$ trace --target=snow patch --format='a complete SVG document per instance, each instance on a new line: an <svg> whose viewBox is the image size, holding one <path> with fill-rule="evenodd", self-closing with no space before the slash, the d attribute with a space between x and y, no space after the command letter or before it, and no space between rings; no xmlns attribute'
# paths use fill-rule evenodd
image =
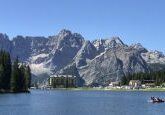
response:
<svg viewBox="0 0 165 115"><path fill-rule="evenodd" d="M95 58L91 60L91 61L105 54L106 53L106 49L105 51L96 56Z"/></svg>
<svg viewBox="0 0 165 115"><path fill-rule="evenodd" d="M34 62L39 58L44 58L49 56L49 54L43 54L45 53L37 55L36 56L32 56L30 60L32 61L30 62Z"/></svg>
<svg viewBox="0 0 165 115"><path fill-rule="evenodd" d="M39 64L30 64L31 72L35 75L39 75L44 73L48 73L49 75L50 71L50 68L46 67L45 67L43 63Z"/></svg>

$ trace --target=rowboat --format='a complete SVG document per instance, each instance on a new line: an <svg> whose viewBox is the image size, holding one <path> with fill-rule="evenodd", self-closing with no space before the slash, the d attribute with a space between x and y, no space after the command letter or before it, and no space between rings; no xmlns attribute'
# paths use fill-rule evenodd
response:
<svg viewBox="0 0 165 115"><path fill-rule="evenodd" d="M156 103L161 103L165 102L165 100L159 98L151 97L151 102Z"/></svg>

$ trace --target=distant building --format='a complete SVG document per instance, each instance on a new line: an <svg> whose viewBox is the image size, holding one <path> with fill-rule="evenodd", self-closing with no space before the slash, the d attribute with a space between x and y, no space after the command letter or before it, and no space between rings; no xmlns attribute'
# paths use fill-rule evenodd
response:
<svg viewBox="0 0 165 115"><path fill-rule="evenodd" d="M77 85L76 86L77 79L76 81L76 76L68 75L51 75L48 80L48 84L50 87L57 88L67 88L76 87Z"/></svg>
<svg viewBox="0 0 165 115"><path fill-rule="evenodd" d="M155 80L144 80L143 83L144 83L143 86L144 88L148 88L155 87Z"/></svg>
<svg viewBox="0 0 165 115"><path fill-rule="evenodd" d="M153 87L151 88L155 87L155 83L146 83L145 86L145 88L150 88Z"/></svg>
<svg viewBox="0 0 165 115"><path fill-rule="evenodd" d="M131 88L135 89L139 89L141 86L141 81L139 80L130 80L129 85Z"/></svg>
<svg viewBox="0 0 165 115"><path fill-rule="evenodd" d="M117 82L112 82L108 85L112 87L120 86L120 82L116 81Z"/></svg>

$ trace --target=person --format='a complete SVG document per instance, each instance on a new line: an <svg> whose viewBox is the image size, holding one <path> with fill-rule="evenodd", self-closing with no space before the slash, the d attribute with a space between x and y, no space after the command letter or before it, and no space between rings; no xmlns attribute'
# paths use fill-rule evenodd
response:
<svg viewBox="0 0 165 115"><path fill-rule="evenodd" d="M158 99L160 98L152 97L151 96L151 100L156 101L160 101Z"/></svg>
<svg viewBox="0 0 165 115"><path fill-rule="evenodd" d="M155 101L159 101L158 98L154 97L155 99Z"/></svg>
<svg viewBox="0 0 165 115"><path fill-rule="evenodd" d="M158 97L157 100L160 102L165 102L163 100Z"/></svg>
<svg viewBox="0 0 165 115"><path fill-rule="evenodd" d="M157 98L153 97L151 97L151 100L156 101L157 101Z"/></svg>
<svg viewBox="0 0 165 115"><path fill-rule="evenodd" d="M151 97L151 100L155 103L156 102L160 103L158 102L164 102L164 100L159 98L160 97L155 98L157 97Z"/></svg>

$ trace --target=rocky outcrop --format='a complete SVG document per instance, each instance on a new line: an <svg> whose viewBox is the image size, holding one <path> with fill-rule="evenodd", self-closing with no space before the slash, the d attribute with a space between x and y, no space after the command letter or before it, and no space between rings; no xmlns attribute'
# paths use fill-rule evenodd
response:
<svg viewBox="0 0 165 115"><path fill-rule="evenodd" d="M12 42L11 42L6 34L4 34L0 33L0 49L5 50L11 53L12 46Z"/></svg>
<svg viewBox="0 0 165 115"><path fill-rule="evenodd" d="M108 85L110 81L117 81L121 79L121 77L127 75L128 73L147 72L149 71L149 69L147 65L143 59L142 59L141 55L138 50L135 49L126 45L122 42L122 45L121 42L116 42L116 38L115 40L114 38L109 42L108 49L106 45L105 49L107 49L103 52L99 54L86 65L87 66L81 67L79 69L79 73L81 77L85 80L86 85L94 84L107 85ZM117 40L119 40L120 41L118 37Z"/></svg>
<svg viewBox="0 0 165 115"><path fill-rule="evenodd" d="M150 64L156 63L159 64L165 64L165 57L163 53L159 51L155 51L157 50L153 51L149 51L145 53L142 53L142 56L145 61Z"/></svg>
<svg viewBox="0 0 165 115"><path fill-rule="evenodd" d="M133 44L129 47L135 48L134 49L138 50L139 53L145 53L149 51L141 45L143 44L137 43L137 44Z"/></svg>
<svg viewBox="0 0 165 115"><path fill-rule="evenodd" d="M83 45L76 55L73 60L76 64L77 67L79 67L87 65L88 61L94 58L97 54L97 50L96 49L90 41L85 41Z"/></svg>

